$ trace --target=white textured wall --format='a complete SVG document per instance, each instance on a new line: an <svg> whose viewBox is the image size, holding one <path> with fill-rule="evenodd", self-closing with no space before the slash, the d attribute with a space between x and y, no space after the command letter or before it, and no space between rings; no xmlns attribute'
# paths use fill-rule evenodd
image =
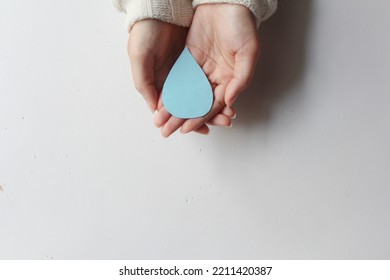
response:
<svg viewBox="0 0 390 280"><path fill-rule="evenodd" d="M127 37L123 24L123 16L114 11L110 1L18 1L0 0L0 258L108 259L255 258L277 259L390 258L390 70L389 1L338 0L324 1L281 1L278 14L262 26L263 52L255 80L237 105L238 116L232 129L214 129L208 137L178 134L164 140L152 123L152 116L132 86L126 50Z"/></svg>

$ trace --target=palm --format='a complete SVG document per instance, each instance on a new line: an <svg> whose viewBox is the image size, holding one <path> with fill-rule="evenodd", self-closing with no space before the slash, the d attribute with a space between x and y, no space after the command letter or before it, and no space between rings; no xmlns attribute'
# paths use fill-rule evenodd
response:
<svg viewBox="0 0 390 280"><path fill-rule="evenodd" d="M223 91L217 89L222 87L226 88L226 87L233 76L234 68L234 55L229 51L231 42L221 42L218 37L222 34L215 33L212 27L209 26L200 19L198 20L195 19L186 43L189 49L194 57L200 65L207 76L215 91L215 100L223 102Z"/></svg>
<svg viewBox="0 0 390 280"><path fill-rule="evenodd" d="M252 75L259 51L259 44L255 25L253 17L250 11L245 7L239 5L222 4L218 5L201 5L197 8L187 39L186 44L190 51L204 71L213 87L215 99L213 107L207 118L211 118L221 110L225 106L231 106L242 91L248 84L251 79ZM202 123L198 120L188 120L184 126L184 130L189 131Z"/></svg>

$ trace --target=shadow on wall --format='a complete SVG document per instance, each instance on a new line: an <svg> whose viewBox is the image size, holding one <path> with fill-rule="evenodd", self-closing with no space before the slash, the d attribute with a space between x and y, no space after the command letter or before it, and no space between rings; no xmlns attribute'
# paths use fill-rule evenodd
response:
<svg viewBox="0 0 390 280"><path fill-rule="evenodd" d="M236 107L238 114L237 125L251 126L260 123L266 124L272 119L272 111L279 101L285 96L294 92L292 89L302 81L305 73L306 43L306 36L309 30L311 8L312 4L312 0L297 0L293 1L285 0L280 0L277 12L268 21L264 22L259 31L261 42L261 56L251 84L245 92L238 100Z"/></svg>

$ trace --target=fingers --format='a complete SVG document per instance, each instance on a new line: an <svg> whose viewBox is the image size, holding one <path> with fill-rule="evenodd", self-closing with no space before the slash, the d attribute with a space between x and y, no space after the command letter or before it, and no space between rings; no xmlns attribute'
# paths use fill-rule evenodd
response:
<svg viewBox="0 0 390 280"><path fill-rule="evenodd" d="M223 95L225 90L225 86L219 85L214 89L214 102L211 109L209 113L202 117L193 119L189 119L185 122L181 128L181 132L183 133L187 133L191 131L195 130L211 119L215 116L223 109L225 105L223 99Z"/></svg>
<svg viewBox="0 0 390 280"><path fill-rule="evenodd" d="M199 128L194 131L198 133L200 134L207 135L209 132L209 127L205 124L203 125Z"/></svg>
<svg viewBox="0 0 390 280"><path fill-rule="evenodd" d="M185 119L181 119L174 117L170 117L168 121L161 127L161 132L162 136L167 137L168 137L182 126L185 121Z"/></svg>
<svg viewBox="0 0 390 280"><path fill-rule="evenodd" d="M161 132L162 136L167 137L168 137L180 128L185 121L184 119L180 119L172 116L169 119L161 128ZM200 134L207 135L209 132L209 127L206 125L208 124L204 124L197 129L193 131Z"/></svg>
<svg viewBox="0 0 390 280"><path fill-rule="evenodd" d="M165 109L165 107L162 108L155 112L154 122L155 126L160 128L161 127L173 116Z"/></svg>
<svg viewBox="0 0 390 280"><path fill-rule="evenodd" d="M232 125L232 118L222 114L217 114L217 115L210 119L207 123L207 124L217 126L231 127Z"/></svg>
<svg viewBox="0 0 390 280"><path fill-rule="evenodd" d="M203 124L201 123L206 121L204 120L207 119L206 124L216 126L221 126L229 128L232 127L232 120L236 118L236 113L234 109L235 108L225 106L222 110L220 110L218 114L213 115L213 112L210 112L211 117L209 119L207 116L202 118L187 120L183 125L180 131L182 133L187 133L191 131L196 131L197 133L197 128L198 126Z"/></svg>
<svg viewBox="0 0 390 280"><path fill-rule="evenodd" d="M235 63L233 77L229 83L226 89L225 102L227 106L232 106L241 92L248 86L253 76L259 53L259 46L257 40L253 44L244 50L240 50L235 57Z"/></svg>
<svg viewBox="0 0 390 280"><path fill-rule="evenodd" d="M231 118L234 119L236 118L236 113L233 107L230 107L226 106L221 110L220 114L222 114Z"/></svg>
<svg viewBox="0 0 390 280"><path fill-rule="evenodd" d="M154 70L154 62L153 57L149 54L145 54L141 52L136 52L129 50L129 54L134 84L138 92L142 95L151 111L154 112L157 108L157 100L158 96L157 92L155 88Z"/></svg>
<svg viewBox="0 0 390 280"><path fill-rule="evenodd" d="M212 125L221 126L228 126L231 124L230 123L226 118L231 119L235 119L236 115L234 108L230 107L224 107L216 116L210 119L207 123ZM171 118L171 114L163 107L160 107L162 108L157 111L156 110L154 121L155 126L160 127L161 127Z"/></svg>
<svg viewBox="0 0 390 280"><path fill-rule="evenodd" d="M164 137L168 137L176 131L186 122L191 121L191 120L180 119L173 116L163 107L155 113L154 122L156 126L161 128L161 133ZM209 134L209 129L207 125L208 124L211 125L220 126L231 127L232 121L235 118L236 114L234 109L230 107L224 107L219 113L212 117L207 121L207 124L203 121L203 123L196 128L191 131L193 131L202 134Z"/></svg>

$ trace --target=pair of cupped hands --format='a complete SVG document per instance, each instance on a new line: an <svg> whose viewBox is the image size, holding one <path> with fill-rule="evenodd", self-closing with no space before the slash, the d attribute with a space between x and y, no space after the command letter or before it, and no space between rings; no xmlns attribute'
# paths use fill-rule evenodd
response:
<svg viewBox="0 0 390 280"><path fill-rule="evenodd" d="M155 113L154 118L155 125L161 128L161 133L164 137L168 137L178 129L184 134L192 131L202 134L208 134L210 125L230 127L236 115L233 105L239 95L248 85L252 78L259 52L259 42L254 18L250 10L244 6L233 4L205 4L197 7L191 25L189 29L153 19L139 21L134 24L129 34L128 49L134 84L145 100L149 108ZM169 72L185 46L189 49L195 59L203 70L212 86L214 94L214 102L209 113L203 117L192 119L183 119L172 116L164 107L162 100L162 89Z"/></svg>

